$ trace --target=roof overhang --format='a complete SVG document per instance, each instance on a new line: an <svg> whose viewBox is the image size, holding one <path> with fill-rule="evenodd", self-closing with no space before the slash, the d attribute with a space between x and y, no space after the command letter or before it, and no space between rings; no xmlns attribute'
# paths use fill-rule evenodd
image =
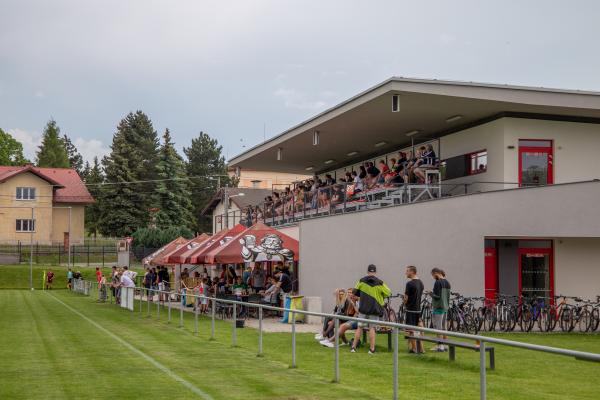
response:
<svg viewBox="0 0 600 400"><path fill-rule="evenodd" d="M235 168L305 174L311 166L317 171L350 164L354 161L366 159L370 156L385 153L410 144L412 139L406 133L418 131L412 138L420 141L437 137L504 116L567 120L600 123L600 92L594 92L465 82L413 79L394 77L357 95L258 145L231 159L228 165ZM392 95L400 95L400 112L392 112ZM319 145L313 145L313 131L319 131ZM277 152L281 148L281 160L277 160ZM448 120L455 116L461 117L453 120Z"/></svg>

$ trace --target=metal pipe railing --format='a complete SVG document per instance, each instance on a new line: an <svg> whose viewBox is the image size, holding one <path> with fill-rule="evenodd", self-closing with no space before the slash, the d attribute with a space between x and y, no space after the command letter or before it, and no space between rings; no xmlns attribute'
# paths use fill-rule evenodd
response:
<svg viewBox="0 0 600 400"><path fill-rule="evenodd" d="M484 336L451 331L447 331L384 321L377 321L377 325L391 328L392 332L393 356L393 399L397 400L399 395L398 378L399 373L398 358L398 338L400 330L441 335L476 341L479 345L480 361L480 399L485 400L487 393L486 358L486 343L496 344L505 346L572 357L578 360L600 362L600 354L533 344ZM186 289L183 289L186 297L191 296L197 304L199 299L205 299L211 301L212 308L211 315L211 341L215 338L216 303L231 304L233 309L232 322L232 345L237 346L237 306L258 308L259 327L258 331L258 356L263 356L263 310L268 310L287 313L292 316L291 333L292 337L291 352L291 368L297 368L296 349L296 314L333 319L334 323L335 346L334 361L334 382L340 382L339 353L339 328L340 320L349 321L354 321L366 324L373 324L372 320L360 318L302 310L291 310L280 307L200 295L189 294ZM167 294L169 301L169 310L172 292L141 288L134 288L140 290L140 303L142 299L142 290L160 294ZM180 310L180 327L183 327L183 303ZM417 335L414 340L419 340ZM194 317L197 318L197 310Z"/></svg>

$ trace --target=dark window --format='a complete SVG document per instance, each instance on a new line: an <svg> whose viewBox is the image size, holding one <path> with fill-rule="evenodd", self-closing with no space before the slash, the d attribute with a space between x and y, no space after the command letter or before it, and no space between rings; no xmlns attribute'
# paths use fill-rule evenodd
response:
<svg viewBox="0 0 600 400"><path fill-rule="evenodd" d="M17 219L16 222L16 231L19 232L34 232L35 230L35 220L27 219Z"/></svg>
<svg viewBox="0 0 600 400"><path fill-rule="evenodd" d="M17 187L16 190L16 199L19 200L35 200L36 194L36 189L31 187Z"/></svg>
<svg viewBox="0 0 600 400"><path fill-rule="evenodd" d="M461 155L445 159L440 162L440 172L443 180L447 180L459 178L480 173L487 171L487 151L485 150L475 152Z"/></svg>

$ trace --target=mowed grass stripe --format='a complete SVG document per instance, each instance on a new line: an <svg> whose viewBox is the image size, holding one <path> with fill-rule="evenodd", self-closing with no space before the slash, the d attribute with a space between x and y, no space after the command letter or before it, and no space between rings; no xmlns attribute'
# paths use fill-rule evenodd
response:
<svg viewBox="0 0 600 400"><path fill-rule="evenodd" d="M184 386L200 397L206 400L212 400L212 397L197 387L193 384L182 378L147 354L143 352L113 333L100 325L90 318L89 318L65 303L48 292L45 292L52 298L59 303L84 320L91 324L97 329L110 337L124 347L136 354L168 376Z"/></svg>
<svg viewBox="0 0 600 400"><path fill-rule="evenodd" d="M0 310L5 310L0 326L2 330L2 347L12 351L4 362L4 374L0 374L0 398L48 399L69 398L99 398L122 399L164 395L174 399L198 398L198 396L157 369L152 365L88 323L44 293L23 291L0 291ZM52 291L53 295L72 308L149 355L184 379L194 384L216 399L336 399L357 393L350 380L347 385L331 384L327 378L313 375L301 370L290 370L285 363L257 357L249 348L232 348L227 340L209 342L206 336L194 337L188 329L182 329L148 318L105 304L97 304L93 300L64 291ZM365 392L359 396L366 399L382 398ZM219 324L219 334L222 339L225 324ZM48 346L55 348L50 354L43 350ZM36 326L43 328L36 332Z"/></svg>

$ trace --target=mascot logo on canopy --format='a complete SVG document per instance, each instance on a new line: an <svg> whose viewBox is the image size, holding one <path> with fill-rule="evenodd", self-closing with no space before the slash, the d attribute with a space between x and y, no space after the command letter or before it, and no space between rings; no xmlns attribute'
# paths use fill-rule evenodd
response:
<svg viewBox="0 0 600 400"><path fill-rule="evenodd" d="M242 248L241 255L246 262L277 261L293 261L294 256L294 252L289 249L283 248L283 241L277 234L266 234L261 240L260 246L256 244L256 236L252 235L245 235L240 241Z"/></svg>

